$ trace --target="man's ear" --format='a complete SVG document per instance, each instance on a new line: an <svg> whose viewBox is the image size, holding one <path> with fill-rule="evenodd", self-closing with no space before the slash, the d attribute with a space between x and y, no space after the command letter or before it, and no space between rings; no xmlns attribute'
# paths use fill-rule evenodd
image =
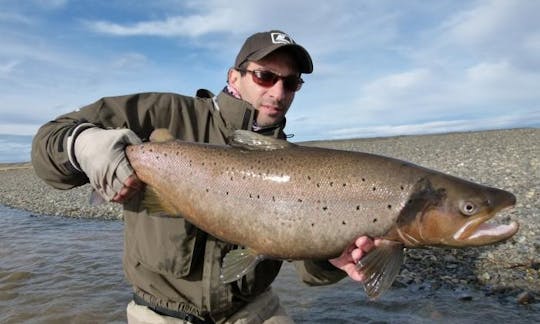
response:
<svg viewBox="0 0 540 324"><path fill-rule="evenodd" d="M240 76L240 72L233 68L230 68L228 71L227 83L233 85L233 87L238 80Z"/></svg>

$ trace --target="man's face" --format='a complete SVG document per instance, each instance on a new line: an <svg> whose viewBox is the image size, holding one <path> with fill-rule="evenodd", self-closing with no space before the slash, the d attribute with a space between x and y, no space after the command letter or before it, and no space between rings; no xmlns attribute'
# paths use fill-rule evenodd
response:
<svg viewBox="0 0 540 324"><path fill-rule="evenodd" d="M258 126L263 127L274 125L282 121L290 106L295 96L295 92L284 88L282 79L280 79L273 85L269 87L264 87L255 83L253 79L252 73L247 72L242 76L238 70L231 70L229 73L229 83L237 89L242 99L250 103L258 112L256 120ZM249 62L246 69L251 71L258 70L269 71L284 77L292 75L298 76L299 74L294 60L289 53L282 51L277 51L268 55L260 61L254 62Z"/></svg>

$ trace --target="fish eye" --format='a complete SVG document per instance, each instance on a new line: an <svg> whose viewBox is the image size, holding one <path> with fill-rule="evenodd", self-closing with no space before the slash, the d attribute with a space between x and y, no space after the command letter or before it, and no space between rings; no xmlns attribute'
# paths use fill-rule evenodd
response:
<svg viewBox="0 0 540 324"><path fill-rule="evenodd" d="M468 201L463 201L461 202L460 203L460 209L461 213L467 216L470 216L476 213L478 209L476 205L472 202Z"/></svg>

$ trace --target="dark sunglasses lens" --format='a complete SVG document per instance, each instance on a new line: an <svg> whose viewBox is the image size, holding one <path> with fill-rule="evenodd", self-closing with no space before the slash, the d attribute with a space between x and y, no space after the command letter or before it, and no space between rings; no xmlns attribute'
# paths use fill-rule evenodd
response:
<svg viewBox="0 0 540 324"><path fill-rule="evenodd" d="M300 90L301 87L303 82L302 79L299 78L294 76L288 76L290 77L283 78L283 85L285 89L292 92Z"/></svg>
<svg viewBox="0 0 540 324"><path fill-rule="evenodd" d="M275 74L271 72L267 71L255 71L251 74L254 76L254 81L258 84L265 87L270 87L274 85L277 81L279 77Z"/></svg>
<svg viewBox="0 0 540 324"><path fill-rule="evenodd" d="M264 87L270 87L274 85L281 77L276 74L269 71L253 71L252 74L254 82ZM303 82L302 79L295 76L282 77L283 85L286 90L293 92L298 91L301 87Z"/></svg>

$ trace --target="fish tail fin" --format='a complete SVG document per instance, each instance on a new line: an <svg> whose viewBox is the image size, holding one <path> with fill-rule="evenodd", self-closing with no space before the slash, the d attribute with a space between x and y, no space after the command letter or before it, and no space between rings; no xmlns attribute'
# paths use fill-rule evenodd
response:
<svg viewBox="0 0 540 324"><path fill-rule="evenodd" d="M399 273L404 258L403 245L399 243L390 241L382 241L380 245L377 246L359 261L356 268L365 275L365 279L363 283L365 291L370 299L376 299L384 292L389 289Z"/></svg>
<svg viewBox="0 0 540 324"><path fill-rule="evenodd" d="M146 185L145 191L142 203L147 210L149 214L152 213L166 213L170 215L174 215L178 214L176 211L174 206L161 199L159 193L152 186Z"/></svg>
<svg viewBox="0 0 540 324"><path fill-rule="evenodd" d="M243 248L239 249L232 250L226 254L223 260L222 268L220 278L221 282L225 284L233 282L238 280L246 274L254 269L258 263L265 259L263 255L258 255L254 250L248 249Z"/></svg>

